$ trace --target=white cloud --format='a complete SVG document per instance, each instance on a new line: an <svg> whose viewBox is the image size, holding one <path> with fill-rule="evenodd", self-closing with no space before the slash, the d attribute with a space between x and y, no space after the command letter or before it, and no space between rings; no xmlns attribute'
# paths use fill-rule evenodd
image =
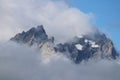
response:
<svg viewBox="0 0 120 80"><path fill-rule="evenodd" d="M44 25L47 32L50 36L54 36L57 38L57 42L58 40L61 41L67 40L70 38L76 35L85 34L89 33L89 32L93 33L94 32L94 28L90 28L93 26L92 21L93 15L90 13L85 13L76 8L72 7L70 7L66 2L65 4L64 0L60 1L54 0L1 0L0 5L0 25L0 40L7 40L11 37L17 33L23 31L21 30L26 30L32 27L43 24Z"/></svg>
<svg viewBox="0 0 120 80"><path fill-rule="evenodd" d="M80 65L76 65L71 62L71 61L63 59L66 57L62 57L54 60L54 57L49 63L45 64L41 63L40 58L40 53L35 50L33 49L35 48L29 48L26 46L20 45L13 43L9 42L0 45L0 80L119 80L120 78L119 73L120 75L120 65L113 61L101 60L103 61L95 62L91 61L86 64L82 63Z"/></svg>

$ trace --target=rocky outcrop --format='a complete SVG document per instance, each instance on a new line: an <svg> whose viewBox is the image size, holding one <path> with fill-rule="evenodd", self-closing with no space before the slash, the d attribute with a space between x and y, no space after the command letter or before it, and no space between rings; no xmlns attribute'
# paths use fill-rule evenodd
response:
<svg viewBox="0 0 120 80"><path fill-rule="evenodd" d="M14 37L10 39L10 40L20 43L25 43L23 44L28 43L26 44L32 45L36 43L37 44L39 44L48 40L48 37L42 25L41 26L37 26L37 28L32 28L26 32L22 31L24 32L18 34Z"/></svg>
<svg viewBox="0 0 120 80"><path fill-rule="evenodd" d="M85 35L81 37L77 37L77 36L73 38L73 40L68 41L70 42L60 43L55 45L54 42L54 37L48 38L48 36L45 31L42 25L41 26L37 26L37 28L32 28L26 32L22 31L24 32L18 34L14 37L10 39L10 40L14 41L18 43L27 44L31 46L37 44L37 45L39 48L40 49L44 50L43 48L44 44L47 44L48 47L47 48L49 51L47 52L48 54L50 50L55 53L56 52L58 52L65 55L70 59L74 61L75 63L79 63L83 60L87 60L86 61L90 59L116 59L119 55L116 50L114 46L112 41L103 34L99 33L95 34L94 38L87 35ZM50 49L48 49L49 47Z"/></svg>

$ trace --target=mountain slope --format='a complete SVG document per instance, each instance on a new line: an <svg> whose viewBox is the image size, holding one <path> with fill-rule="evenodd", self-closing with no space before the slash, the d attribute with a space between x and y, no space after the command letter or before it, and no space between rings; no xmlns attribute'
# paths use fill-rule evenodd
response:
<svg viewBox="0 0 120 80"><path fill-rule="evenodd" d="M32 28L26 32L22 31L24 32L18 34L14 37L9 40L14 41L18 43L26 44L31 46L33 45L37 45L38 48L43 51L45 49L43 49L46 44L47 44L47 49L45 51L48 49L47 53L52 54L53 51L55 55L56 53L57 55L57 52L65 55L70 59L74 61L75 63L79 63L83 60L96 59L116 59L119 55L116 50L114 46L112 41L103 34L99 33L95 34L94 38L89 37L91 36L85 35L80 37L76 36L71 40L67 42L63 43L60 43L55 45L54 42L54 37L48 38L48 36L45 31L43 26L42 25L40 26L35 27L37 28ZM44 52L45 55L49 55L47 54Z"/></svg>

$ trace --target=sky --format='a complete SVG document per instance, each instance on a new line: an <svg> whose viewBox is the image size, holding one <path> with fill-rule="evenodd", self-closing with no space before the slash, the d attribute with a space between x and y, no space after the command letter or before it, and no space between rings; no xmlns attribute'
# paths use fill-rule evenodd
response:
<svg viewBox="0 0 120 80"><path fill-rule="evenodd" d="M78 8L82 11L86 13L92 13L94 16L95 22L97 27L108 35L113 41L118 50L120 50L120 36L119 38L120 30L120 0L71 0L70 5Z"/></svg>

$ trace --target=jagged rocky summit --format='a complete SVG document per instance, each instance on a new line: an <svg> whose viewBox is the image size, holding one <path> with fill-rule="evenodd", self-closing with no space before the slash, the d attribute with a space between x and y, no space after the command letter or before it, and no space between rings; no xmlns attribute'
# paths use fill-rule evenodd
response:
<svg viewBox="0 0 120 80"><path fill-rule="evenodd" d="M41 50L43 46L47 44L47 49L49 48L48 54L52 54L53 51L57 53L58 52L62 54L63 54L76 63L79 63L84 60L86 61L90 59L118 59L116 58L120 56L119 55L116 50L112 41L108 38L107 38L105 34L98 33L93 36L96 38L91 38L90 36L86 35L85 35L81 37L76 36L71 40L67 42L64 43L54 44L54 37L49 38L44 29L43 25L41 25L34 28L34 27L29 30L25 32L23 31L22 33L18 33L15 37L11 38L10 40L18 43L25 44L32 46L33 45L37 45L37 47Z"/></svg>

